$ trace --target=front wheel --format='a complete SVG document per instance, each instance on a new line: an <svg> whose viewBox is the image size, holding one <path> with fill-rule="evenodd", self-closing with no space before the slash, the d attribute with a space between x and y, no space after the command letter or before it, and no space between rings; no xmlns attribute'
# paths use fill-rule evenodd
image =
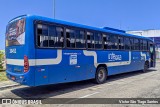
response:
<svg viewBox="0 0 160 107"><path fill-rule="evenodd" d="M147 72L148 68L148 66L149 66L147 62L145 62L143 70L143 72Z"/></svg>
<svg viewBox="0 0 160 107"><path fill-rule="evenodd" d="M99 67L96 72L95 77L95 81L97 84L101 84L105 82L107 78L107 72L105 68L103 67Z"/></svg>

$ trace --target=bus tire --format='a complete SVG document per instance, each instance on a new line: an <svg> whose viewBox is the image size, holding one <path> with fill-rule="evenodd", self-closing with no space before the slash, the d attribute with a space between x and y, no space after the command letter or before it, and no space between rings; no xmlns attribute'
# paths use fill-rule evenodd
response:
<svg viewBox="0 0 160 107"><path fill-rule="evenodd" d="M107 71L105 67L98 67L96 71L95 77L94 81L96 82L94 83L101 84L105 82L107 78Z"/></svg>
<svg viewBox="0 0 160 107"><path fill-rule="evenodd" d="M149 67L147 60L144 65L143 71L144 73L147 72L148 68L148 65Z"/></svg>

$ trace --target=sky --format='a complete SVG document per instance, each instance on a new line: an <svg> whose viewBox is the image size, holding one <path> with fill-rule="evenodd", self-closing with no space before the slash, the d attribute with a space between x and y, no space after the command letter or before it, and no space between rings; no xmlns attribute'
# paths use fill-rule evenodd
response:
<svg viewBox="0 0 160 107"><path fill-rule="evenodd" d="M97 27L110 27L125 30L137 30L156 29L160 29L160 0L56 0L55 12L55 18L61 20L87 25ZM20 15L26 14L30 14L43 16L53 18L54 16L54 9L53 0L0 0L0 50L5 48L5 28L9 20Z"/></svg>

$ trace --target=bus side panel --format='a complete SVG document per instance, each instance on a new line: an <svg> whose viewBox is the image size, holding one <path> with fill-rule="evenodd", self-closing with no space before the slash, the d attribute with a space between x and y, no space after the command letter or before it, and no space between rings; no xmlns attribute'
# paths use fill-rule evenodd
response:
<svg viewBox="0 0 160 107"><path fill-rule="evenodd" d="M25 39L26 43L26 47L25 49L26 53L24 55L28 56L29 64L29 70L27 76L28 76L28 80L26 81L30 82L27 84L30 86L35 86L35 67L36 69L35 65L35 61L32 61L33 65L30 63L30 60L34 60L35 58L35 39L34 34L35 36L34 32L35 34L34 29L34 19L32 18L27 17L26 22L26 41Z"/></svg>
<svg viewBox="0 0 160 107"><path fill-rule="evenodd" d="M137 51L132 51L132 62L130 66L132 68L131 72L132 71L142 70L144 66L145 59L141 60L141 52Z"/></svg>
<svg viewBox="0 0 160 107"><path fill-rule="evenodd" d="M56 53L53 51L48 49L44 49L36 48L36 54L35 58L36 62L35 79L35 84L36 86L40 85L44 85L48 84L48 79L49 81L50 75L48 74L49 70L49 66L51 66L46 63L49 62L47 59L56 58Z"/></svg>
<svg viewBox="0 0 160 107"><path fill-rule="evenodd" d="M94 58L91 56L88 57L87 55L87 59L83 52L83 50L64 50L63 55L64 59L62 63L65 65L66 69L66 81L68 82L79 81L89 79L94 77L95 71L94 62Z"/></svg>
<svg viewBox="0 0 160 107"><path fill-rule="evenodd" d="M63 53L59 53L57 52L61 50L53 49L36 49L36 59L42 59L46 60L47 62L42 62L41 61L41 65L37 65L40 63L39 61L36 66L35 77L35 81L36 85L54 84L61 83L79 81L94 78L95 72L96 70L93 64L94 61L92 57L85 58L85 57L82 50L64 50L60 51ZM60 61L56 63L57 62L53 62L54 64L53 63L52 65L52 61L57 58L60 58ZM51 59L50 61L48 60L48 62L47 59ZM47 65L44 64L47 63Z"/></svg>
<svg viewBox="0 0 160 107"><path fill-rule="evenodd" d="M144 54L146 56L146 60L149 60L149 57L147 52L142 52L134 51L136 52L131 52L131 56L129 55L129 51L110 51L106 52L101 52L101 54L99 56L99 63L105 64L105 62L108 68L108 75L112 75L128 72L140 70L142 70L144 66L145 60ZM116 55L121 55L121 60L117 60L117 61L113 59L114 60L111 60L107 57L110 57L107 55L111 54L112 54L112 53ZM126 64L123 65L124 62L125 64L125 61L129 61L130 58L130 62ZM119 64L115 63L117 62L121 62Z"/></svg>
<svg viewBox="0 0 160 107"><path fill-rule="evenodd" d="M132 53L131 53L128 51L112 51L106 50L108 51L99 51L98 54L99 52L98 57L98 63L105 64L107 65L108 71L108 75L112 75L122 73L127 72L131 69L129 68L130 64L128 64L132 61L131 60L130 58Z"/></svg>
<svg viewBox="0 0 160 107"><path fill-rule="evenodd" d="M48 83L48 66L36 66L35 75L35 84L36 86L41 85L49 84Z"/></svg>

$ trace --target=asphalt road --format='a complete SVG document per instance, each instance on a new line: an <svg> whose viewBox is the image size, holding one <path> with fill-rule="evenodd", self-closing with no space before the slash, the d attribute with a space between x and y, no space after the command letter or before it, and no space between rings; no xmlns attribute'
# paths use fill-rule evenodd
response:
<svg viewBox="0 0 160 107"><path fill-rule="evenodd" d="M0 97L5 98L74 98L72 99L68 99L67 103L73 102L78 100L81 98L160 98L160 62L158 62L156 68L152 69L145 73L143 73L140 71L122 74L108 77L106 83L99 85L92 83L89 79L89 81L76 82L72 83L53 85L36 87L19 86L11 89L7 89L2 91L0 91ZM146 106L151 107L155 107L153 106L159 107L160 105L156 104L106 104L108 105L102 104L99 105L95 104L88 104L84 106L93 107L102 106L102 107L109 106L113 107L115 106L120 107L118 106L125 107L137 107L141 106L146 107ZM54 104L54 106L66 106L71 107L69 106L75 107L75 105L74 104L70 105L58 104ZM80 107L85 105L81 104L78 104L80 105L76 105L76 107L78 106ZM15 105L17 107L22 105ZM45 105L48 106L50 105Z"/></svg>

